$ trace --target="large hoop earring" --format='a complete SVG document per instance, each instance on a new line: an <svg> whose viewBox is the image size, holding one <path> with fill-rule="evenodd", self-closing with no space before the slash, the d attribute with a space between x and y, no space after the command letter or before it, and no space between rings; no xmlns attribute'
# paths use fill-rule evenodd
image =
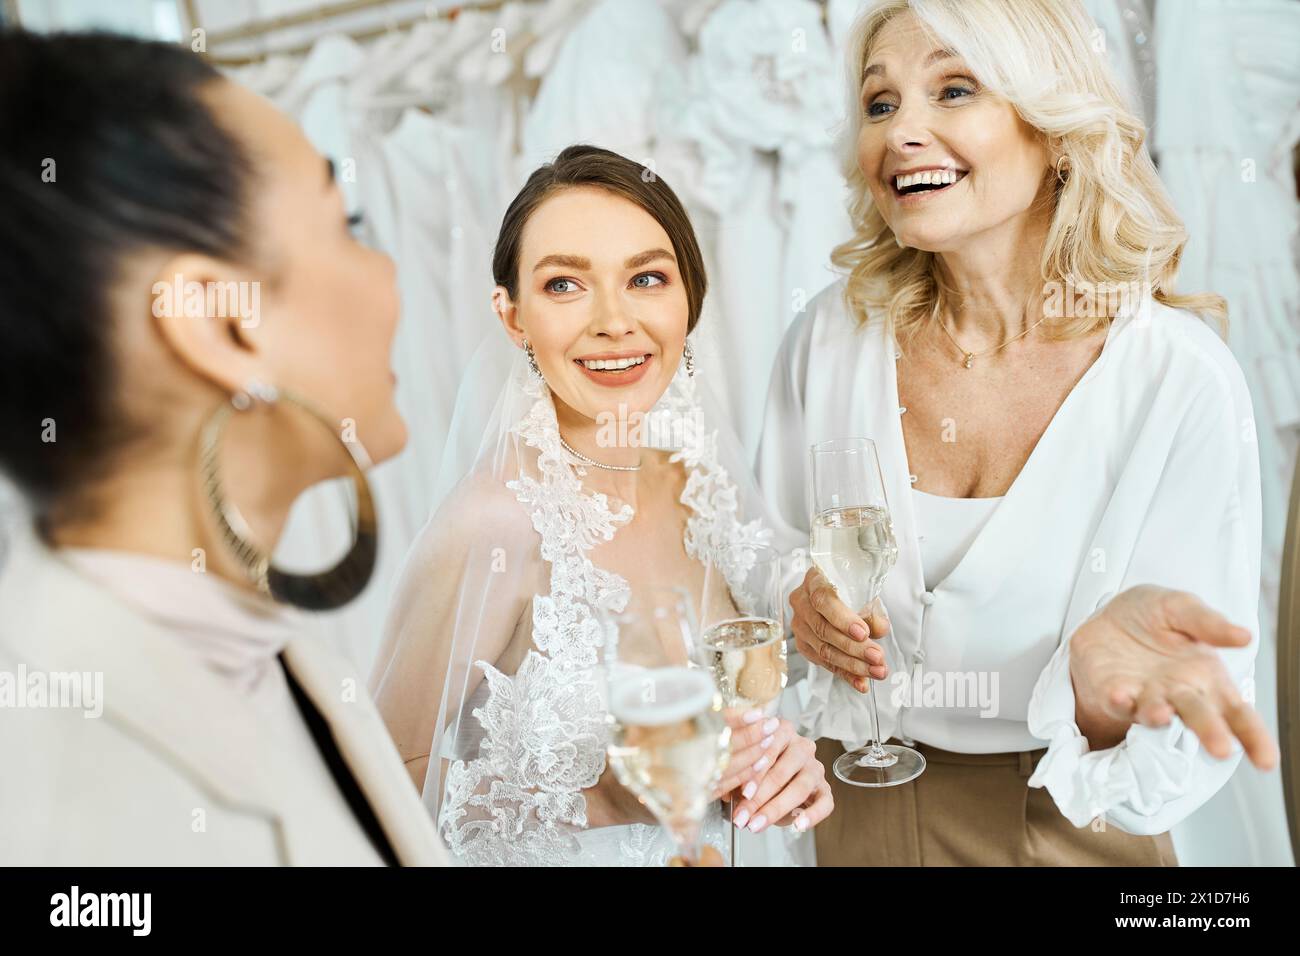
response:
<svg viewBox="0 0 1300 956"><path fill-rule="evenodd" d="M200 469L208 502L225 544L258 590L283 603L308 610L331 610L345 605L362 592L372 575L376 560L378 529L373 497L365 473L372 463L361 442L338 439L348 452L349 472L356 493L357 509L353 523L353 543L347 554L333 567L320 573L300 575L285 572L272 565L271 558L251 541L252 530L236 507L225 498L220 474L219 453L226 423L234 412L245 412L258 405L269 407L284 399L306 411L332 433L337 434L331 422L302 398L255 380L218 407L205 424L201 434Z"/></svg>

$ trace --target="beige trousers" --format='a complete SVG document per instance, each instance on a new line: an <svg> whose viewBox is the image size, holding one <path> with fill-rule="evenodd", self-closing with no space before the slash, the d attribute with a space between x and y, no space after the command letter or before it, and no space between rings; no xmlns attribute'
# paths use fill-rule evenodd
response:
<svg viewBox="0 0 1300 956"><path fill-rule="evenodd" d="M1075 828L1060 812L1046 789L1027 787L1027 781L1045 750L991 754L958 754L919 744L916 748L926 757L927 767L919 778L895 787L875 789L850 786L835 778L830 765L845 750L837 740L818 740L817 755L826 768L836 804L833 813L815 828L818 866L1178 866L1170 834L1135 836L1110 825Z"/></svg>

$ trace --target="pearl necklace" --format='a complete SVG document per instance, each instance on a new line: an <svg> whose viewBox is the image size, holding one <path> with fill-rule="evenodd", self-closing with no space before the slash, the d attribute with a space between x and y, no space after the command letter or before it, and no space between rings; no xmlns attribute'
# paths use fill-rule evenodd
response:
<svg viewBox="0 0 1300 956"><path fill-rule="evenodd" d="M586 456L572 448L561 436L559 440L564 449L584 463L599 468L607 470L625 472L635 472L641 470L642 465L638 464L633 466L621 466L608 464L599 462Z"/></svg>

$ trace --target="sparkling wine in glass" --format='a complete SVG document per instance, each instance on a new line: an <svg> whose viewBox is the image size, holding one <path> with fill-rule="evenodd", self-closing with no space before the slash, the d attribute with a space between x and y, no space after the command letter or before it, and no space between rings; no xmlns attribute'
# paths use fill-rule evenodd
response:
<svg viewBox="0 0 1300 956"><path fill-rule="evenodd" d="M698 664L699 647L688 597L682 589L650 589L632 598L623 612L605 614L603 658L605 701L611 731L607 754L616 778L648 808L673 837L681 857L688 863L698 863L703 823L712 801L711 797L729 758L730 730L722 714L723 703L707 671Z"/></svg>
<svg viewBox="0 0 1300 956"><path fill-rule="evenodd" d="M701 604L701 655L726 708L749 709L758 708L768 717L775 715L787 682L787 660L779 553L770 547L737 545L720 549L709 555ZM739 865L735 827L730 828L730 866ZM728 801L728 820L735 818L735 797Z"/></svg>
<svg viewBox="0 0 1300 956"><path fill-rule="evenodd" d="M885 578L897 560L897 550L875 444L867 438L845 438L814 444L810 450L811 529L809 557L835 588L841 600L865 619L878 598ZM925 770L925 758L912 747L881 743L876 682L868 676L872 737L869 746L843 754L834 762L834 772L843 782L864 787L889 787L913 780Z"/></svg>

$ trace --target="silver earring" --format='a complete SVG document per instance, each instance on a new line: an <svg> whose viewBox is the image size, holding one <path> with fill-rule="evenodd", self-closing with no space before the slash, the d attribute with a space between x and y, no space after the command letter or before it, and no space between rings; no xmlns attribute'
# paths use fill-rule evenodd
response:
<svg viewBox="0 0 1300 956"><path fill-rule="evenodd" d="M694 355L692 343L687 339L684 347L683 358L686 370L689 377L694 377Z"/></svg>
<svg viewBox="0 0 1300 956"><path fill-rule="evenodd" d="M535 353L529 341L524 338L523 346L528 358L529 366L531 370L538 378L542 378L541 370L536 361Z"/></svg>

